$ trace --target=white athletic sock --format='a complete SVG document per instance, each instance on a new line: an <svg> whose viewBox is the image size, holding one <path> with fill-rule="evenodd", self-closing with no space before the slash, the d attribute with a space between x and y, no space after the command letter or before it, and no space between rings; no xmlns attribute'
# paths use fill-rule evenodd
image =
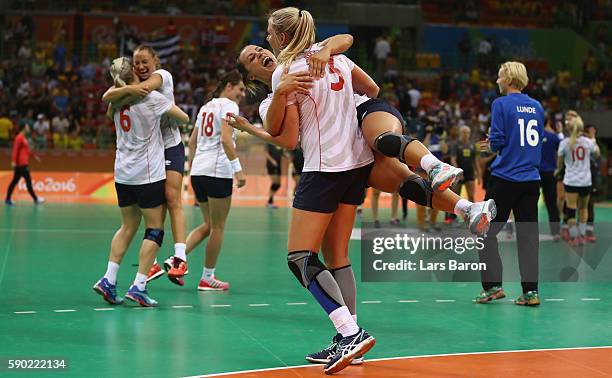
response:
<svg viewBox="0 0 612 378"><path fill-rule="evenodd" d="M186 244L184 243L175 243L174 245L175 253L175 257L177 257L184 261L186 261Z"/></svg>
<svg viewBox="0 0 612 378"><path fill-rule="evenodd" d="M437 164L441 163L441 161L432 154L429 154L422 157L420 163L421 168L425 170L427 173Z"/></svg>
<svg viewBox="0 0 612 378"><path fill-rule="evenodd" d="M586 229L588 231L593 232L594 230L594 225L592 224L587 224Z"/></svg>
<svg viewBox="0 0 612 378"><path fill-rule="evenodd" d="M579 223L579 231L581 236L585 236L586 235L586 231L587 227L586 223Z"/></svg>
<svg viewBox="0 0 612 378"><path fill-rule="evenodd" d="M134 281L133 284L136 285L139 290L142 291L146 289L146 285L147 275L145 274L137 273Z"/></svg>
<svg viewBox="0 0 612 378"><path fill-rule="evenodd" d="M454 209L454 213L457 215L461 216L465 216L467 210L473 203L467 200L462 198L456 204Z"/></svg>
<svg viewBox="0 0 612 378"><path fill-rule="evenodd" d="M154 265L158 264L158 261L156 257L153 264Z"/></svg>
<svg viewBox="0 0 612 378"><path fill-rule="evenodd" d="M215 268L210 268L210 269L205 267L203 271L203 273L201 279L206 280L204 281L210 282L214 276Z"/></svg>
<svg viewBox="0 0 612 378"><path fill-rule="evenodd" d="M117 275L120 265L114 262L110 261L109 261L107 266L107 270L104 276L112 285L116 285L117 279Z"/></svg>
<svg viewBox="0 0 612 378"><path fill-rule="evenodd" d="M572 238L576 238L578 235L578 230L576 225L574 224L575 225L571 225L569 229L570 237Z"/></svg>
<svg viewBox="0 0 612 378"><path fill-rule="evenodd" d="M350 336L356 334L359 330L359 328L346 306L342 306L335 310L330 313L329 317L332 321L338 333L341 333L343 337Z"/></svg>

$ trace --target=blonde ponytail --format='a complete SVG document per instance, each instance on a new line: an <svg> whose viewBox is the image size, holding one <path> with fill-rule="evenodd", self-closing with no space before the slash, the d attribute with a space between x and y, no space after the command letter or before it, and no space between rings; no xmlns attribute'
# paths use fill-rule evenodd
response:
<svg viewBox="0 0 612 378"><path fill-rule="evenodd" d="M314 20L310 12L304 10L300 10L294 7L287 7L275 11L270 15L269 19L276 33L280 34L285 33L290 41L280 52L278 58L279 65L290 65L300 53L313 45L315 41L315 27Z"/></svg>
<svg viewBox="0 0 612 378"><path fill-rule="evenodd" d="M113 60L110 69L110 74L113 80L114 87L121 87L125 86L133 80L132 64L130 58L121 57Z"/></svg>
<svg viewBox="0 0 612 378"><path fill-rule="evenodd" d="M576 113L575 117L571 119L570 124L570 132L571 130L570 139L570 146L572 149L575 147L577 139L583 133L584 129L584 124L582 118Z"/></svg>

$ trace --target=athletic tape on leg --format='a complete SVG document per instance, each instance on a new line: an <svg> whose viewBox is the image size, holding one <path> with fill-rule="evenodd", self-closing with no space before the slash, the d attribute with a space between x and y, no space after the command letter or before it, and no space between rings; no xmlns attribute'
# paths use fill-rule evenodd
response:
<svg viewBox="0 0 612 378"><path fill-rule="evenodd" d="M328 314L340 307L345 305L340 288L329 271L319 259L316 253L309 251L300 251L290 253L287 258L289 267L301 284L308 289L318 302Z"/></svg>

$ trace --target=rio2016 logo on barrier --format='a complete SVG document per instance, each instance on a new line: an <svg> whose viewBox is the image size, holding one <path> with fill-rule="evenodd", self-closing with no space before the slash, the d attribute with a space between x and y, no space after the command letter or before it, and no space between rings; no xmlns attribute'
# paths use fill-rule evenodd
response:
<svg viewBox="0 0 612 378"><path fill-rule="evenodd" d="M72 193L76 192L77 187L76 186L75 179L71 178L64 181L55 180L55 179L51 177L47 177L41 180L31 180L34 182L32 184L35 191L45 193ZM24 181L21 180L18 187L20 191L24 191L27 189Z"/></svg>

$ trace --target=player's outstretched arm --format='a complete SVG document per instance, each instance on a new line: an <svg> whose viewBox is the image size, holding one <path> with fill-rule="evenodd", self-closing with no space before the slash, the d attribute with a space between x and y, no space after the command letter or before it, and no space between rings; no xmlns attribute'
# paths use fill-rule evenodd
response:
<svg viewBox="0 0 612 378"><path fill-rule="evenodd" d="M165 114L171 118L179 122L184 124L189 122L189 116L184 112L177 106L173 105L171 109L167 112Z"/></svg>
<svg viewBox="0 0 612 378"><path fill-rule="evenodd" d="M363 70L357 65L355 65L351 72L353 88L354 92L360 94L365 95L371 98L376 98L378 95L380 89L374 80Z"/></svg>
<svg viewBox="0 0 612 378"><path fill-rule="evenodd" d="M353 36L349 34L343 34L339 35L336 35L326 39L319 44L323 48L312 55L308 60L309 68L309 72L312 77L323 77L325 68L328 63L330 58L332 55L341 54L347 51L353 45Z"/></svg>
<svg viewBox="0 0 612 378"><path fill-rule="evenodd" d="M125 97L136 97L141 98L147 95L151 91L144 87L140 87L140 83L136 85L130 85L119 87L112 86L103 94L102 100L107 103L114 103L125 99Z"/></svg>
<svg viewBox="0 0 612 378"><path fill-rule="evenodd" d="M264 128L271 136L277 136L281 133L283 121L285 117L288 99L291 98L290 102L295 102L295 93L308 95L312 86L313 79L307 71L299 72L291 74L288 73L289 68L287 66L284 70L280 80L274 91L271 104L268 109L264 122Z"/></svg>
<svg viewBox="0 0 612 378"><path fill-rule="evenodd" d="M295 149L298 139L298 131L295 125L284 128L278 136L271 136L268 132L249 123L247 119L241 116L229 113L227 115L227 121L228 125L236 129L246 132L267 142L290 150Z"/></svg>

